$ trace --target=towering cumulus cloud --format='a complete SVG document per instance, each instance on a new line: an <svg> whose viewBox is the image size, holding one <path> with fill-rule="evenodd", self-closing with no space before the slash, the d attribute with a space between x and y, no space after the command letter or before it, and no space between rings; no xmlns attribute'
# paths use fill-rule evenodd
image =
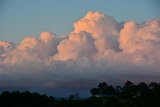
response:
<svg viewBox="0 0 160 107"><path fill-rule="evenodd" d="M50 32L42 32L38 38L32 37L27 37L18 44L13 43L5 41L0 41L0 84L2 84L0 87L46 87L50 88L61 87L86 87L90 86L93 81L106 81L115 83L119 82L123 82L127 80L138 81L160 81L160 19L158 19L147 21L141 24L139 24L133 21L128 21L122 24L118 22L112 17L111 17L99 12L94 12L90 11L82 18L78 21L74 23L74 31L73 31L64 37L58 36Z"/></svg>

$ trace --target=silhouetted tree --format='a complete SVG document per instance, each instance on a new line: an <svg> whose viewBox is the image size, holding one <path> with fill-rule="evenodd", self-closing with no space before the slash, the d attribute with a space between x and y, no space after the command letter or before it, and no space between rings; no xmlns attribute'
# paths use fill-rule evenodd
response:
<svg viewBox="0 0 160 107"><path fill-rule="evenodd" d="M153 82L148 85L146 83L142 82L136 85L130 81L127 81L124 85L123 87L117 85L115 89L112 85L109 85L104 82L98 84L98 87L94 88L93 87L90 91L93 95L102 94L102 96L98 97L93 96L85 99L79 99L74 96L78 96L76 95L72 95L67 99L56 100L54 97L45 95L45 94L42 95L38 93L33 92L33 93L27 91L23 92L18 91L8 92L10 91L5 91L0 94L0 107L160 107L160 84L158 83ZM109 96L105 95L107 94L111 94Z"/></svg>
<svg viewBox="0 0 160 107"><path fill-rule="evenodd" d="M151 89L154 89L158 84L155 82L151 82L149 85L150 90Z"/></svg>
<svg viewBox="0 0 160 107"><path fill-rule="evenodd" d="M137 97L144 97L149 91L148 85L146 83L142 82L140 82L137 86Z"/></svg>
<svg viewBox="0 0 160 107"><path fill-rule="evenodd" d="M131 81L127 81L125 84L125 85L122 90L123 90L122 93L124 98L132 99L136 94L137 92L136 91L136 87Z"/></svg>
<svg viewBox="0 0 160 107"><path fill-rule="evenodd" d="M74 100L75 98L75 96L74 95L70 95L69 98L69 100Z"/></svg>
<svg viewBox="0 0 160 107"><path fill-rule="evenodd" d="M92 88L90 91L91 94L94 95L100 94L100 90L97 88Z"/></svg>

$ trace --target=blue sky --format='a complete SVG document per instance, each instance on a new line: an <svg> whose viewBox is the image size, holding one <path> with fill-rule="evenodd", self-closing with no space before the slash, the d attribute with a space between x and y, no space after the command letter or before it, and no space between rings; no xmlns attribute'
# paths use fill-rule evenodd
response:
<svg viewBox="0 0 160 107"><path fill-rule="evenodd" d="M134 20L140 23L146 20L148 20L156 18L160 16L159 9L159 4L160 4L159 0L0 0L0 40L5 40L9 41L18 42L24 38L26 36L34 36L38 37L39 33L43 31L50 31L56 33L57 35L61 35L66 34L72 31L73 29L73 23L80 19L82 17L89 11L99 11L104 13L110 16L114 16L116 20L120 22L123 21L130 20Z"/></svg>

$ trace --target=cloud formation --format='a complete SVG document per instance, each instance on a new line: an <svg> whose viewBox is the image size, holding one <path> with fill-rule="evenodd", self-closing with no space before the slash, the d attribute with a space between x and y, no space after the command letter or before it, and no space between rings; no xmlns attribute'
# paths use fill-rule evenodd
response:
<svg viewBox="0 0 160 107"><path fill-rule="evenodd" d="M10 42L4 41L0 41L0 81L1 87L46 87L50 88L61 87L79 87L89 87L93 81L107 81L115 83L122 82L126 80L141 81L160 81L160 19L151 20L143 23L139 24L133 21L128 21L122 24L118 22L112 17L111 17L99 12L94 12L90 11L82 18L78 21L74 23L74 31L73 31L64 37L57 36L53 33L49 32L42 32L38 38L34 37L27 37L22 40L19 44L15 44Z"/></svg>

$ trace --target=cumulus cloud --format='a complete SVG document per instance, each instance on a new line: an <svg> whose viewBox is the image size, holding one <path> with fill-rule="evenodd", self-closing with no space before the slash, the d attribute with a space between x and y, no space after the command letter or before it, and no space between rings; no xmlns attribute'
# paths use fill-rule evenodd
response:
<svg viewBox="0 0 160 107"><path fill-rule="evenodd" d="M160 40L159 36L160 36L159 32L160 30L159 25L160 27L160 21L158 20L151 20L153 21L149 21L141 25L138 24L132 21L128 22L125 23L124 28L120 31L120 35L119 40L121 49L124 49L122 50L133 52L137 50L146 50L150 48L152 49L153 48L157 48L155 47L159 46Z"/></svg>
<svg viewBox="0 0 160 107"><path fill-rule="evenodd" d="M90 36L92 35L86 32L82 32L76 33L72 32L67 39L65 39L62 41L60 43L57 47L58 51L58 53L52 57L57 60L66 60L71 59L75 60L79 59L83 57L89 57L95 54L96 50L96 48L94 44L94 39Z"/></svg>
<svg viewBox="0 0 160 107"><path fill-rule="evenodd" d="M10 42L4 41L0 41L0 84L5 84L1 86L24 87L46 87L50 88L61 87L90 87L92 82L95 81L99 82L102 81L106 81L114 83L123 82L126 80L141 81L160 81L160 54L160 19L151 20L143 23L139 24L133 21L128 21L123 24L118 22L112 17L111 17L99 12L94 12L90 11L82 18L78 21L74 23L74 31L73 31L64 37L57 36L53 33L49 32L42 32L38 38L34 37L27 37L22 40L19 44L15 44Z"/></svg>
<svg viewBox="0 0 160 107"><path fill-rule="evenodd" d="M112 35L113 36L117 34L119 30L119 26L118 22L113 18L115 17L110 17L106 15L99 12L95 12L89 11L84 18L81 19L75 23L74 22L75 32L85 31L93 34L94 37L97 38L101 36L108 36Z"/></svg>
<svg viewBox="0 0 160 107"><path fill-rule="evenodd" d="M97 39L100 41L96 41L94 42L98 42L97 45L98 43L103 42L104 45L105 43L105 47L102 48L111 48L118 49L117 39L118 37L118 33L121 27L121 25L113 18L115 17L111 17L106 15L99 12L95 12L89 11L84 18L81 19L75 23L74 24L75 31L73 32L78 32L85 31L91 33L93 38Z"/></svg>
<svg viewBox="0 0 160 107"><path fill-rule="evenodd" d="M15 45L13 43L6 41L0 41L0 60L1 60L5 57L7 53L11 51L13 48L14 50Z"/></svg>

